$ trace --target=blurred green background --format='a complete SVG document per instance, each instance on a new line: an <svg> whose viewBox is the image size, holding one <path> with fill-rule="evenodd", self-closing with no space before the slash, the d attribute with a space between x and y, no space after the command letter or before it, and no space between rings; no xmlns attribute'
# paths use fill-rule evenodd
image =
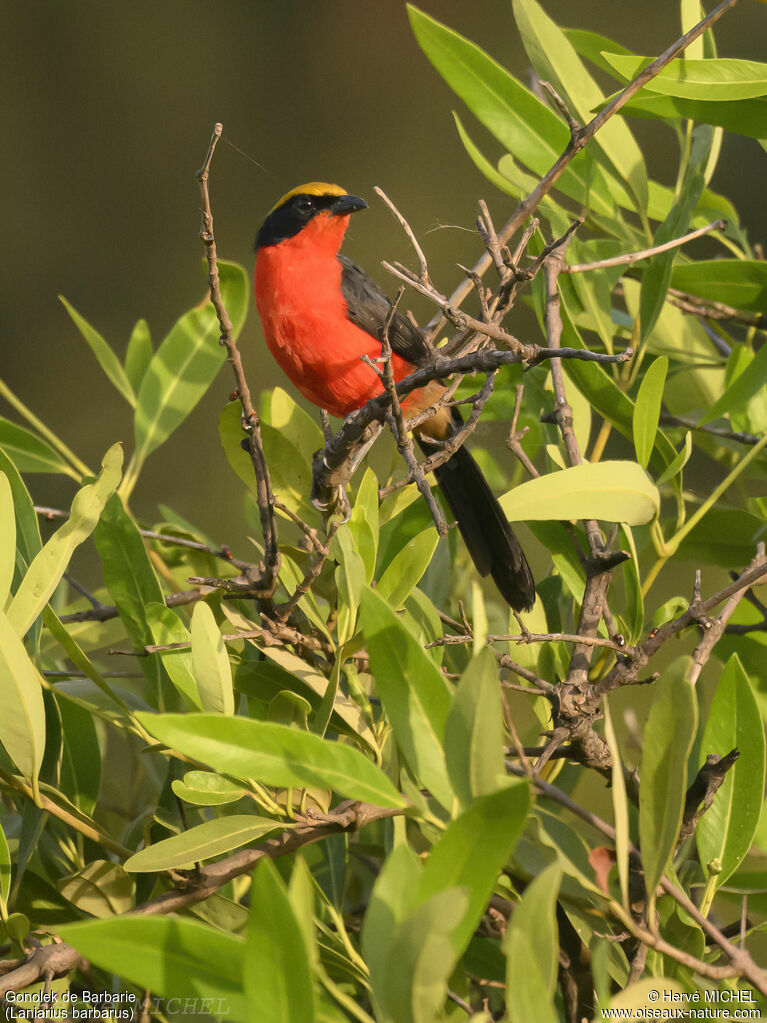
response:
<svg viewBox="0 0 767 1023"><path fill-rule="evenodd" d="M381 185L401 207L427 249L436 281L449 292L459 278L454 262L473 263L480 249L471 232L478 198L486 197L500 224L512 206L475 172L457 137L449 110L458 103L416 47L401 0L298 2L294 0L165 0L124 4L78 0L10 1L0 9L0 31L5 42L0 77L4 111L4 155L0 165L3 197L2 378L92 466L116 438L133 444L128 409L111 389L55 296L61 292L123 354L132 325L141 316L148 318L156 343L182 312L204 296L198 193L195 177L215 121L223 121L226 138L246 154L221 144L211 174L219 255L252 265L252 242L263 215L283 192L306 179L332 180L370 199L373 184ZM226 369L184 427L150 461L132 503L138 515L157 519L156 502L163 499L222 542L238 541L242 530L241 487L226 464L217 437L217 415L233 387ZM640 4L546 0L545 9L561 24L599 30L644 54L657 54L679 35L678 4L660 0ZM507 0L424 0L425 10L471 38L523 79L527 65ZM764 178L756 142L728 137L713 186L735 201L754 241L765 240ZM376 264L382 258L410 259L410 253L390 215L376 202L353 226L345 249L394 290ZM765 9L745 1L718 23L716 33L722 55L764 58ZM284 382L264 347L254 307L240 342L253 390ZM634 122L652 174L673 184L677 155L673 136L647 122ZM34 484L34 499L60 505L71 497L64 481L41 477ZM474 123L471 131L492 156L498 152Z"/></svg>

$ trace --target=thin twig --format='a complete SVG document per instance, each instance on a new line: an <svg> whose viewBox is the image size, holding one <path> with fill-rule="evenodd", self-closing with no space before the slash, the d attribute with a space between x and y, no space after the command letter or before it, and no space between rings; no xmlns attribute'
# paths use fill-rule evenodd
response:
<svg viewBox="0 0 767 1023"><path fill-rule="evenodd" d="M85 611L77 612L60 616L60 621L65 624L89 621L103 622L119 617L119 609L112 605L97 605ZM166 606L171 608L189 605L205 598L206 592L200 589L193 589L170 594L164 598Z"/></svg>
<svg viewBox="0 0 767 1023"><path fill-rule="evenodd" d="M568 274L581 273L618 266L628 266L634 263L681 246L691 241L706 235L716 230L724 230L727 226L727 220L717 220L701 228L695 230L685 235L662 244L650 247L642 250L588 263L574 264L565 264L561 271Z"/></svg>
<svg viewBox="0 0 767 1023"><path fill-rule="evenodd" d="M374 186L374 191L384 202L397 220L410 241L418 259L420 267L420 272L419 279L425 286L430 284L427 261L424 253L414 233L407 220L400 212L392 201L380 187Z"/></svg>
<svg viewBox="0 0 767 1023"><path fill-rule="evenodd" d="M175 535L143 528L139 528L139 532L143 538L160 541L169 545L182 547L208 554L225 561L243 572L254 568L252 563L234 557L228 545L215 546ZM56 518L69 518L69 512L51 507L35 505L34 509L37 514L48 520Z"/></svg>
<svg viewBox="0 0 767 1023"><path fill-rule="evenodd" d="M385 390L392 404L387 414L387 421L396 442L398 451L408 467L410 478L415 482L418 489L427 504L439 536L447 536L448 526L415 455L413 445L404 418L397 390L392 363L392 350L389 334L391 326L404 290L400 287L399 292L388 313L380 332L382 368L381 374Z"/></svg>
<svg viewBox="0 0 767 1023"><path fill-rule="evenodd" d="M200 234L206 253L211 301L216 311L220 329L220 343L226 348L228 361L232 367L235 378L237 393L241 404L248 447L256 479L257 500L264 542L265 555L260 578L253 581L253 590L259 597L270 598L276 589L280 558L270 476L263 448L258 417L254 409L240 354L233 336L232 325L222 298L208 182L210 167L217 143L223 131L222 124L216 123L204 162L196 176L199 183L202 203L202 222Z"/></svg>

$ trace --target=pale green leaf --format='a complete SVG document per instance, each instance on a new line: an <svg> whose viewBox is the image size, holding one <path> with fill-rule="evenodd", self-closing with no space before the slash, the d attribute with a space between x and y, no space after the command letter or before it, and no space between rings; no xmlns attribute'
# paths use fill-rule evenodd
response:
<svg viewBox="0 0 767 1023"><path fill-rule="evenodd" d="M83 487L74 497L68 521L57 530L35 557L8 608L8 620L20 636L24 636L43 609L62 578L73 552L94 530L109 498L114 492L120 480L123 457L122 446L118 443L109 449L102 462L101 472L96 481Z"/></svg>
<svg viewBox="0 0 767 1023"><path fill-rule="evenodd" d="M0 470L0 610L5 608L10 592L15 568L16 552L16 524L12 490L7 476Z"/></svg>
<svg viewBox="0 0 767 1023"><path fill-rule="evenodd" d="M126 352L124 367L126 374L135 394L139 392L142 380L152 358L153 349L149 325L145 319L139 319L135 325L130 337Z"/></svg>
<svg viewBox="0 0 767 1023"><path fill-rule="evenodd" d="M330 788L347 797L386 806L402 808L405 802L382 771L356 749L342 743L323 739L316 735L286 726L241 718L210 714L156 715L140 713L138 717L150 733L162 742L222 773L242 778L255 778L263 784L284 787L311 787Z"/></svg>
<svg viewBox="0 0 767 1023"><path fill-rule="evenodd" d="M145 605L146 622L155 645L190 644L186 647L159 652L160 660L172 683L194 709L203 709L194 673L191 645L191 634L175 611L160 602L151 601Z"/></svg>
<svg viewBox="0 0 767 1023"><path fill-rule="evenodd" d="M652 899L657 885L674 850L681 822L687 785L687 760L697 729L697 702L688 676L693 662L689 656L681 656L665 670L660 680L654 684L653 699L644 733L644 745L640 770L639 829L647 896Z"/></svg>
<svg viewBox="0 0 767 1023"><path fill-rule="evenodd" d="M691 59L686 58L675 58L642 87L647 92L693 100L734 102L767 95L767 65L763 62L730 58ZM627 81L632 80L654 58L605 52L602 56L616 72Z"/></svg>
<svg viewBox="0 0 767 1023"><path fill-rule="evenodd" d="M378 582L376 592L395 609L400 608L422 577L431 560L439 540L439 535L434 527L430 526L406 542L404 546L395 556L386 568Z"/></svg>
<svg viewBox="0 0 767 1023"><path fill-rule="evenodd" d="M130 857L124 864L126 870L132 872L151 872L182 868L192 868L194 864L227 853L244 845L257 841L270 832L288 827L279 821L247 814L237 814L206 821L171 837L152 844Z"/></svg>
<svg viewBox="0 0 767 1023"><path fill-rule="evenodd" d="M642 379L634 408L633 421L634 444L639 464L646 470L655 442L662 404L664 386L668 369L668 359L660 356L650 364Z"/></svg>
<svg viewBox="0 0 767 1023"><path fill-rule="evenodd" d="M28 779L36 781L42 762L45 745L45 714L42 692L43 680L27 652L15 626L4 613L0 610L0 704L3 709L0 719L0 740L6 751L18 768Z"/></svg>
<svg viewBox="0 0 767 1023"><path fill-rule="evenodd" d="M454 790L464 808L468 807L474 799L489 794L505 782L504 753L504 724L497 662L491 650L486 647L473 657L456 688L445 728L445 745L448 774Z"/></svg>
<svg viewBox="0 0 767 1023"><path fill-rule="evenodd" d="M191 620L191 651L194 674L200 700L203 710L226 715L234 714L234 699L231 669L227 652L222 636L211 609L203 600L195 605Z"/></svg>
<svg viewBox="0 0 767 1023"><path fill-rule="evenodd" d="M234 802L240 799L247 792L244 788L214 773L203 771L189 771L184 776L183 780L174 780L171 784L174 793L186 802L196 805L222 805Z"/></svg>
<svg viewBox="0 0 767 1023"><path fill-rule="evenodd" d="M657 480L657 486L659 487L679 474L689 460L692 453L692 435L691 431L686 431L684 442L682 447L673 460Z"/></svg>
<svg viewBox="0 0 767 1023"><path fill-rule="evenodd" d="M500 497L501 508L511 521L593 519L639 525L649 522L659 513L660 499L657 489L642 468L635 463L626 461L606 461L597 463L584 463L525 482Z"/></svg>
<svg viewBox="0 0 767 1023"><path fill-rule="evenodd" d="M630 841L628 803L623 767L623 760L615 732L609 703L606 696L603 702L605 721L605 738L610 752L611 764L612 797L616 836L615 841L618 872L623 908L630 913L629 892L629 851Z"/></svg>
<svg viewBox="0 0 767 1023"><path fill-rule="evenodd" d="M7 915L7 902L10 890L12 873L10 852L4 832L0 825L0 920L4 919Z"/></svg>
<svg viewBox="0 0 767 1023"><path fill-rule="evenodd" d="M697 825L696 837L700 861L705 866L715 859L720 869L715 878L717 886L723 885L737 868L749 850L758 824L763 798L765 775L765 744L764 731L758 705L748 677L737 655L733 653L722 672L710 709L701 744L702 759L709 755L723 756L736 748L741 756L728 772L711 805Z"/></svg>

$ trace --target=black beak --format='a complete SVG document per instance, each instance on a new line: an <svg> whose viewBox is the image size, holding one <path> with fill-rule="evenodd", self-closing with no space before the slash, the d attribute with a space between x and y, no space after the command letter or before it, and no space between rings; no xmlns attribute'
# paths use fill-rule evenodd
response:
<svg viewBox="0 0 767 1023"><path fill-rule="evenodd" d="M367 202L361 198L353 195L346 194L336 198L330 209L333 215L344 216L364 209L368 207Z"/></svg>

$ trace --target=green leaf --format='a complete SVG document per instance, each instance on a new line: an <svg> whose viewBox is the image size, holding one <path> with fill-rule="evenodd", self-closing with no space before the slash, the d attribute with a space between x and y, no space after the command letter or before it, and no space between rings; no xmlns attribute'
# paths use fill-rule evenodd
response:
<svg viewBox="0 0 767 1023"><path fill-rule="evenodd" d="M448 935L459 923L467 902L467 895L457 888L436 893L393 929L381 986L387 1012L383 1019L398 1023L433 1023L443 1017L441 1011L446 997L448 981L456 963L457 955Z"/></svg>
<svg viewBox="0 0 767 1023"><path fill-rule="evenodd" d="M593 110L603 99L602 93L562 31L535 0L513 0L513 12L527 53L540 78L549 81L568 102L577 116L585 123L591 119ZM647 172L641 150L624 121L613 118L603 125L594 138L595 151L624 181L633 195L640 213L646 214L648 206L648 187Z"/></svg>
<svg viewBox="0 0 767 1023"><path fill-rule="evenodd" d="M199 710L203 708L194 673L191 646L191 634L175 611L166 606L164 602L149 601L145 606L146 623L151 635L153 645L165 645L181 643L189 643L190 647L160 652L158 655L165 670L176 688L194 709Z"/></svg>
<svg viewBox="0 0 767 1023"><path fill-rule="evenodd" d="M657 480L657 486L659 487L679 474L691 457L692 451L692 432L688 430L685 434L684 444L673 460Z"/></svg>
<svg viewBox="0 0 767 1023"><path fill-rule="evenodd" d="M91 816L97 800L101 778L101 754L93 715L57 693L58 710L61 717L63 745L61 768L61 788L78 809ZM52 612L46 612L46 625Z"/></svg>
<svg viewBox="0 0 767 1023"><path fill-rule="evenodd" d="M0 470L0 610L5 608L10 592L15 568L16 554L16 524L12 490L7 475Z"/></svg>
<svg viewBox="0 0 767 1023"><path fill-rule="evenodd" d="M682 656L673 663L654 686L653 699L644 734L644 745L640 770L639 829L647 896L652 899L656 887L674 850L681 822L687 783L687 759L697 730L697 705L693 688L688 680L692 662L690 656Z"/></svg>
<svg viewBox="0 0 767 1023"><path fill-rule="evenodd" d="M431 526L409 539L388 565L378 582L376 589L377 594L387 601L395 611L401 607L420 580L430 563L440 537L435 528Z"/></svg>
<svg viewBox="0 0 767 1023"><path fill-rule="evenodd" d="M699 297L708 302L720 302L745 310L767 313L767 261L754 261L734 259L702 260L686 264L675 264L670 283L675 288Z"/></svg>
<svg viewBox="0 0 767 1023"><path fill-rule="evenodd" d="M654 447L660 415L664 388L668 367L668 357L659 357L652 362L645 373L639 388L633 414L633 424L634 444L639 464L646 470Z"/></svg>
<svg viewBox="0 0 767 1023"><path fill-rule="evenodd" d="M739 372L719 398L704 414L699 421L699 425L710 423L732 411L742 411L746 406L751 398L763 387L767 378L767 345L763 345L753 357L749 357L741 363Z"/></svg>
<svg viewBox="0 0 767 1023"><path fill-rule="evenodd" d="M314 884L314 877L303 855L298 854L296 858L290 878L287 896L306 949L308 964L313 971L319 966L319 954L314 926L315 903ZM345 845L345 835L328 836L337 844Z"/></svg>
<svg viewBox="0 0 767 1023"><path fill-rule="evenodd" d="M219 343L219 327L214 308L206 297L203 303L183 315L171 329L153 356L145 372L137 398L135 418L135 460L138 466L180 426L207 390L225 359L225 351ZM249 282L244 270L234 263L219 262L222 296L233 326L233 337L238 336L244 322L248 304Z"/></svg>
<svg viewBox="0 0 767 1023"><path fill-rule="evenodd" d="M623 54L631 56L631 51L608 37L592 31L570 28L562 28L563 33L578 54L588 60L602 70L612 74L612 69L603 52L610 54Z"/></svg>
<svg viewBox="0 0 767 1023"><path fill-rule="evenodd" d="M135 324L127 347L124 366L126 375L135 395L139 392L142 380L153 356L153 348L149 326L146 320L142 318Z"/></svg>
<svg viewBox="0 0 767 1023"><path fill-rule="evenodd" d="M380 1011L378 1015L385 1018L384 1013L388 1003L387 967L396 925L404 919L416 903L417 888L422 869L419 858L406 842L398 843L385 859L373 886L363 924L361 935L362 949L370 971L373 997Z"/></svg>
<svg viewBox="0 0 767 1023"><path fill-rule="evenodd" d="M707 125L700 125L693 130L689 155L682 179L678 196L668 215L657 229L652 242L656 247L671 241L685 233L688 229L692 215L697 206L705 185L705 173L713 141L713 129ZM652 257L642 277L640 308L641 340L646 339L651 334L665 301L673 267L680 253L678 247Z"/></svg>
<svg viewBox="0 0 767 1023"><path fill-rule="evenodd" d="M348 525L353 537L356 550L362 559L365 571L365 583L369 584L373 578L377 554L379 530L379 506L377 477L371 469L367 468L358 489L353 510Z"/></svg>
<svg viewBox="0 0 767 1023"><path fill-rule="evenodd" d="M126 373L115 354L103 336L90 325L71 305L63 296L58 296L79 331L91 349L103 371L112 384L133 408L136 404L136 398L133 389Z"/></svg>
<svg viewBox="0 0 767 1023"><path fill-rule="evenodd" d="M105 583L135 649L140 651L154 640L147 621L145 608L149 603L164 603L162 590L137 525L125 509L119 494L113 494L107 502L93 536L95 546L102 564ZM152 654L140 658L140 668L153 685L156 699L161 700L159 655Z"/></svg>
<svg viewBox="0 0 767 1023"><path fill-rule="evenodd" d="M101 473L95 482L85 486L74 496L68 521L57 530L35 557L8 608L8 619L19 635L24 636L43 609L62 578L73 552L94 530L108 499L114 492L120 480L123 456L121 444L114 444L104 456Z"/></svg>
<svg viewBox="0 0 767 1023"><path fill-rule="evenodd" d="M615 823L615 844L622 903L627 912L629 911L629 850L630 838L628 804L622 756L615 732L608 698L605 696L603 703L605 719L605 740L610 751L613 812Z"/></svg>
<svg viewBox="0 0 767 1023"><path fill-rule="evenodd" d="M336 532L331 545L331 553L337 562L335 578L339 601L338 639L341 646L354 635L361 591L365 583L365 566L355 548L352 533L344 523Z"/></svg>
<svg viewBox="0 0 767 1023"><path fill-rule="evenodd" d="M519 199L523 198L532 191L537 183L537 179L519 168L511 155L507 154L501 158L498 169L484 156L469 135L457 113L452 111L461 142L477 168L490 182L502 192ZM549 196L544 196L539 207L544 213L564 213Z"/></svg>
<svg viewBox="0 0 767 1023"><path fill-rule="evenodd" d="M621 529L626 541L626 548L632 556L621 566L623 576L626 599L625 611L623 616L630 629L628 640L630 645L634 645L639 639L642 633L644 625L644 603L637 551L631 527L622 524Z"/></svg>
<svg viewBox="0 0 767 1023"><path fill-rule="evenodd" d="M533 1019L538 1023L557 1023L559 1016L554 1007L553 998L557 978L559 937L556 919L556 904L563 871L556 860L527 886L519 903L515 905L503 942L506 964L507 1019L513 1023L527 1023Z"/></svg>
<svg viewBox="0 0 767 1023"><path fill-rule="evenodd" d="M251 906L243 966L243 990L249 1006L248 1023L313 1023L315 1016L315 999L309 959L301 928L279 875L271 860L264 857L254 869L250 893Z"/></svg>
<svg viewBox="0 0 767 1023"><path fill-rule="evenodd" d="M289 509L298 514L310 524L319 522L319 514L309 499L312 478L311 461L304 458L300 450L288 437L262 421L261 435L265 456L270 469L272 488ZM222 410L219 419L219 437L228 462L253 496L257 498L257 486L253 466L248 452L242 448L241 443L245 438L241 422L242 411L239 401L229 402Z"/></svg>
<svg viewBox="0 0 767 1023"><path fill-rule="evenodd" d="M133 879L128 876L122 866L100 859L92 861L75 873L60 879L57 883L57 888L64 897L82 912L103 919L128 912L135 907L135 884Z"/></svg>
<svg viewBox="0 0 767 1023"><path fill-rule="evenodd" d="M344 796L389 807L402 808L406 803L379 768L354 748L338 742L327 741L316 735L286 726L241 718L207 714L161 715L138 713L138 717L150 733L165 744L208 765L219 772L241 778L256 778L263 784L284 787L315 787L331 788Z"/></svg>
<svg viewBox="0 0 767 1023"><path fill-rule="evenodd" d="M647 92L695 100L733 102L767 95L767 63L729 58L687 59L677 57L642 87ZM626 81L632 80L654 58L612 53L603 53L604 60Z"/></svg>
<svg viewBox="0 0 767 1023"><path fill-rule="evenodd" d="M509 782L506 787L475 800L470 807L449 825L435 844L426 862L418 887L418 898L424 902L439 893L452 888L463 888L468 892L469 900L465 911L449 935L457 955L463 952L481 918L499 874L507 862L522 831L530 805L530 789L527 781Z"/></svg>
<svg viewBox="0 0 767 1023"><path fill-rule="evenodd" d="M267 658L284 671L284 678L279 679L279 688L296 688L297 683L305 687L313 697L324 697L328 691L328 678L296 655L286 649L275 647L265 647L262 652ZM364 742L372 750L376 750L377 746L375 738L359 707L342 693L337 692L333 707L334 725L337 730L351 734L356 740Z"/></svg>
<svg viewBox="0 0 767 1023"><path fill-rule="evenodd" d="M739 759L728 772L710 807L698 823L696 837L700 861L705 866L715 859L721 869L715 878L717 886L722 886L737 868L749 850L759 821L765 781L765 745L764 732L758 706L750 682L737 655L733 653L722 672L710 709L701 745L702 759L711 754L722 756L737 748L740 753Z"/></svg>
<svg viewBox="0 0 767 1023"><path fill-rule="evenodd" d="M452 786L462 806L466 809L476 798L489 794L505 783L504 752L504 724L497 662L491 650L485 646L469 663L455 691L452 706L445 725L445 745L447 768Z"/></svg>
<svg viewBox="0 0 767 1023"><path fill-rule="evenodd" d="M42 692L43 681L25 648L17 628L4 613L0 610L0 704L3 709L0 719L0 740L6 751L17 767L28 779L36 781L42 762L45 744L45 714Z"/></svg>
<svg viewBox="0 0 767 1023"><path fill-rule="evenodd" d="M211 609L203 600L195 605L191 620L191 650L194 674L203 710L215 713L230 715L234 714L234 699L231 669L228 656L222 636Z"/></svg>
<svg viewBox="0 0 767 1023"><path fill-rule="evenodd" d="M408 12L413 32L419 45L439 73L477 118L512 155L538 176L546 173L569 143L569 130L557 115L479 47L409 3ZM591 179L589 168L592 163L589 153L583 153L573 161L557 181L557 188L581 204L590 200L597 211L606 215L614 214L614 206L596 193L590 195Z"/></svg>
<svg viewBox="0 0 767 1023"><path fill-rule="evenodd" d="M620 389L602 367L596 363L574 360L563 360L565 373L577 386L580 392L586 396L591 403L594 411L606 419L624 436L631 440L633 436L633 402ZM656 467L659 474L676 457L676 451L662 430L658 430L651 466ZM562 318L563 324L562 345L578 348L585 348L582 338L573 323L563 296L562 307Z"/></svg>
<svg viewBox="0 0 767 1023"><path fill-rule="evenodd" d="M242 988L242 976L245 944L242 940L193 920L175 917L154 916L150 917L128 916L110 920L93 921L57 926L57 934L95 965L163 998L177 998L185 1001L190 998L213 999L215 1008L210 1009L217 1016L231 1015L235 1019L244 1020L247 1014L247 1001Z"/></svg>
<svg viewBox="0 0 767 1023"><path fill-rule="evenodd" d="M605 461L597 463L585 463L548 474L521 484L500 498L501 507L511 521L544 520L596 519L639 525L649 522L659 513L660 499L657 489L642 468L635 463L626 461Z"/></svg>
<svg viewBox="0 0 767 1023"><path fill-rule="evenodd" d="M0 825L0 920L4 920L7 916L7 902L10 890L12 872L11 871L11 860L10 853L5 835Z"/></svg>
<svg viewBox="0 0 767 1023"><path fill-rule="evenodd" d="M180 798L189 803L208 806L229 804L238 800L247 792L244 788L216 774L204 771L190 771L185 774L183 780L174 780L171 784L173 792Z"/></svg>
<svg viewBox="0 0 767 1023"><path fill-rule="evenodd" d="M15 464L0 446L0 469L7 478L12 492L15 517L16 545L18 550L19 567L23 570L31 563L42 546L37 516L31 498Z"/></svg>
<svg viewBox="0 0 767 1023"><path fill-rule="evenodd" d="M763 535L764 519L737 508L720 507L714 506L708 510L706 514L684 538L678 550L678 558L698 564L713 564L730 570L733 565L747 565L753 556L755 545Z"/></svg>
<svg viewBox="0 0 767 1023"><path fill-rule="evenodd" d="M321 428L313 418L300 406L291 397L283 388L278 386L262 393L261 406L261 420L293 445L307 464L311 466L314 452L324 447L325 441Z"/></svg>
<svg viewBox="0 0 767 1023"><path fill-rule="evenodd" d="M80 477L53 447L33 432L0 416L0 445L9 457L13 458L20 472L29 473L45 473L64 474L79 482Z"/></svg>
<svg viewBox="0 0 767 1023"><path fill-rule="evenodd" d="M448 807L452 804L453 794L448 778L443 746L445 726L451 703L450 693L439 669L386 602L374 590L363 590L361 602L361 625L377 690L403 756L417 781L427 787L435 798Z"/></svg>
<svg viewBox="0 0 767 1023"><path fill-rule="evenodd" d="M767 101L764 97L739 101L734 103L693 100L649 94L641 92L622 107L620 114L624 116L638 116L667 121L682 118L719 127L737 134L758 139L767 136Z"/></svg>
<svg viewBox="0 0 767 1023"><path fill-rule="evenodd" d="M268 833L286 827L282 822L267 818L243 814L238 814L206 821L181 833L155 843L134 854L123 864L126 870L132 872L153 872L178 868L192 868L194 864L224 854L260 839Z"/></svg>

